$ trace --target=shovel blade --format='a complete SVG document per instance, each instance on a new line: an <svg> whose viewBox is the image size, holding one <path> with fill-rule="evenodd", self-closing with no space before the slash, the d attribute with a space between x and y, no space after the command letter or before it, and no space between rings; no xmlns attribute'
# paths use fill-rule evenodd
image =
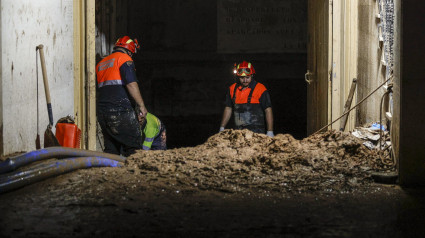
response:
<svg viewBox="0 0 425 238"><path fill-rule="evenodd" d="M44 134L44 148L57 146L61 146L60 145L57 139L53 133L51 129L51 125L49 125L46 130Z"/></svg>

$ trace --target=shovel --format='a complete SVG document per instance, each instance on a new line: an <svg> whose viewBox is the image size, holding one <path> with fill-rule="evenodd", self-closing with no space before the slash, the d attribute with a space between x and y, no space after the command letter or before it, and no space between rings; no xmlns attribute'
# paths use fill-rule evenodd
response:
<svg viewBox="0 0 425 238"><path fill-rule="evenodd" d="M35 144L36 142L36 148L37 150L41 149L40 137L39 132L39 90L38 67L38 57L37 53L38 49L38 45L36 48L36 71L37 87L37 134Z"/></svg>
<svg viewBox="0 0 425 238"><path fill-rule="evenodd" d="M47 106L48 113L49 119L49 123L46 130L44 134L44 148L55 146L60 146L59 142L55 136L52 131L53 121L53 116L51 102L50 94L47 76L45 62L43 46L41 43L37 48L40 52L40 58L42 69L43 78L45 91Z"/></svg>

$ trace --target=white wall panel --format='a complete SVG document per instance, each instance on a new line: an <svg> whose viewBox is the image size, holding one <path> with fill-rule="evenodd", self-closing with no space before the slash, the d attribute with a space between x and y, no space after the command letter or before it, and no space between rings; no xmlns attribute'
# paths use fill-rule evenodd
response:
<svg viewBox="0 0 425 238"><path fill-rule="evenodd" d="M72 0L51 1L45 0L2 0L1 5L1 65L2 69L1 76L1 82L3 137L3 146L2 153L6 155L18 151L27 151L34 150L37 131L37 101L36 46L40 44L44 45L46 68L49 82L54 121L69 114L73 115L74 94L73 89L73 4ZM39 106L39 131L42 141L44 132L48 124L48 117L41 68L39 60L38 102Z"/></svg>

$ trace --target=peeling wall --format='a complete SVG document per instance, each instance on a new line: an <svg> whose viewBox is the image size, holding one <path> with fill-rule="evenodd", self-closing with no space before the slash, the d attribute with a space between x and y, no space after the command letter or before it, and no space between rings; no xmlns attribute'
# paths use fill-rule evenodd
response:
<svg viewBox="0 0 425 238"><path fill-rule="evenodd" d="M377 1L361 0L359 2L359 32L358 47L359 51L358 56L358 68L357 91L357 98L359 102L385 81L386 67L382 61L383 51L382 42L379 41L379 33L378 24L381 22L376 13L379 12L378 8ZM357 125L361 126L367 123L379 121L379 109L381 97L387 90L383 87L365 101L365 102L360 105L357 111Z"/></svg>
<svg viewBox="0 0 425 238"><path fill-rule="evenodd" d="M51 1L41 0L36 1L30 0L2 0L1 5L1 42L0 46L2 50L1 61L1 97L1 121L3 125L3 136L2 153L6 155L18 151L27 151L35 149L35 141L37 133L37 73L36 60L38 60L38 79L39 133L43 143L43 135L48 123L48 118L43 81L39 56L36 52L36 45L44 44L46 67L52 104L54 121L69 114L73 115L74 94L73 89L73 4L72 0Z"/></svg>

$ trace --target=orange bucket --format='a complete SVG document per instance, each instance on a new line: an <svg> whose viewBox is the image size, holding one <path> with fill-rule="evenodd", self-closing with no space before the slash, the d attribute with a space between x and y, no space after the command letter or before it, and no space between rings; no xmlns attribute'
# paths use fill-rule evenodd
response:
<svg viewBox="0 0 425 238"><path fill-rule="evenodd" d="M81 131L77 126L77 125L69 123L57 123L56 126L56 137L58 140L61 146L73 148L78 148L80 147L80 143Z"/></svg>

